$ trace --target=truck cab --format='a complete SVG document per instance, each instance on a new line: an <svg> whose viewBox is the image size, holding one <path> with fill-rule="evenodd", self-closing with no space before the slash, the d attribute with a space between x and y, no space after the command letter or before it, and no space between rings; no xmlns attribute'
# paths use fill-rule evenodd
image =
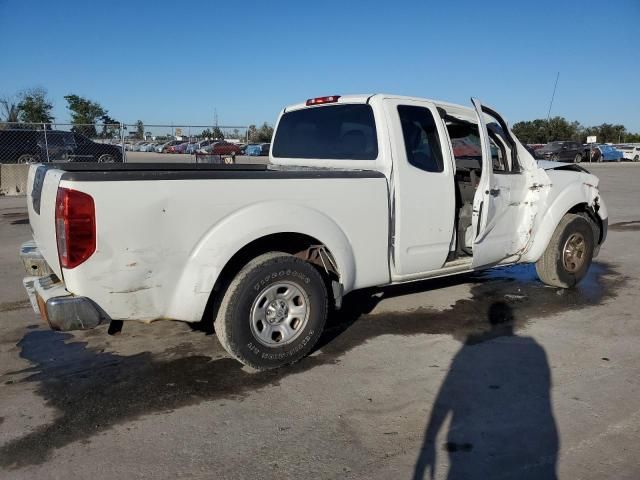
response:
<svg viewBox="0 0 640 480"><path fill-rule="evenodd" d="M519 261L534 261L539 251L532 236L533 229L545 215L538 212L549 198L552 182L547 173L515 137L498 112L472 99L473 108L419 98L379 94L370 96L322 97L285 108L281 113L276 129L270 159L273 165L376 170L384 173L389 185L390 207L390 281L401 282Z"/></svg>

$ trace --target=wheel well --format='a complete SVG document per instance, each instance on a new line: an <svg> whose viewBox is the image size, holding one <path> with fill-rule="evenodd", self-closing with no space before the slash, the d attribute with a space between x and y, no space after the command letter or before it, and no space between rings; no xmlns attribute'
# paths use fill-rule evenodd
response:
<svg viewBox="0 0 640 480"><path fill-rule="evenodd" d="M229 284L241 269L250 261L260 255L272 251L285 252L308 261L316 267L325 280L327 286L327 290L331 295L332 289L332 282L338 282L340 275L334 257L324 244L315 238L307 235L293 232L285 232L265 236L251 242L236 252L223 268L215 283L204 313L203 321L207 321L216 314L222 294Z"/></svg>
<svg viewBox="0 0 640 480"><path fill-rule="evenodd" d="M602 243L604 233L603 228L602 221L600 217L597 213L596 208L590 206L586 203L581 203L571 208L567 213L576 214L581 214L587 216L591 221L595 228L598 230L593 233L598 240L598 244Z"/></svg>

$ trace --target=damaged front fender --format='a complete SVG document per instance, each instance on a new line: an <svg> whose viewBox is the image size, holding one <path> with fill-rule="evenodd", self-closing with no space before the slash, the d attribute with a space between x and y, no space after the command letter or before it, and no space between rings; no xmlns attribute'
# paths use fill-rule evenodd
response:
<svg viewBox="0 0 640 480"><path fill-rule="evenodd" d="M526 248L522 253L521 262L536 262L541 256L549 243L554 232L561 219L569 212L583 210L590 212L599 220L602 231L608 220L608 212L598 188L599 178L585 172L579 172L567 170L547 170L546 172L551 181L551 186L540 201L537 214L532 226L531 240ZM604 236L600 234L600 245L604 240Z"/></svg>

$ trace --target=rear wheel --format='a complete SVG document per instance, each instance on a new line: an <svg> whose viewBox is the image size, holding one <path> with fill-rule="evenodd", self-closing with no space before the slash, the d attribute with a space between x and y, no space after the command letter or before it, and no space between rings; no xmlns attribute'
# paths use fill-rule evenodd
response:
<svg viewBox="0 0 640 480"><path fill-rule="evenodd" d="M582 159L582 155L581 154L577 154L574 159L574 163L581 163Z"/></svg>
<svg viewBox="0 0 640 480"><path fill-rule="evenodd" d="M271 252L253 259L238 273L225 292L214 324L217 336L227 352L245 365L261 370L275 368L298 361L309 353L320 337L325 324L328 306L328 296L324 281L319 272L309 263L286 253Z"/></svg>
<svg viewBox="0 0 640 480"><path fill-rule="evenodd" d="M116 162L116 157L110 154L103 154L99 156L97 160L100 163L112 163Z"/></svg>
<svg viewBox="0 0 640 480"><path fill-rule="evenodd" d="M540 279L548 285L564 288L573 287L585 276L590 266L593 256L595 241L594 229L589 220L583 215L567 214L562 219L556 229L545 251L536 264L536 270Z"/></svg>
<svg viewBox="0 0 640 480"><path fill-rule="evenodd" d="M17 162L17 163L21 164L25 164L36 163L38 160L36 156L31 154L23 154L18 157Z"/></svg>
<svg viewBox="0 0 640 480"><path fill-rule="evenodd" d="M636 162L640 161L640 156L638 155L636 155L633 159L634 162Z"/></svg>
<svg viewBox="0 0 640 480"><path fill-rule="evenodd" d="M553 161L559 161L559 156L558 154L554 154L549 158Z"/></svg>

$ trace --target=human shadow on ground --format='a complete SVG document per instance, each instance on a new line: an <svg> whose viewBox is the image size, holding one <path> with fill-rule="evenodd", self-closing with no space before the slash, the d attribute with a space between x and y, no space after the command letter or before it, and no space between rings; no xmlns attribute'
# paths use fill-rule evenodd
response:
<svg viewBox="0 0 640 480"><path fill-rule="evenodd" d="M487 313L490 329L482 333L473 333L468 336L453 360L434 402L414 471L414 479L423 479L427 473L434 479L437 468L444 468L437 455L448 456L448 480L495 479L499 478L536 479L555 479L559 439L552 409L551 393L552 381L550 369L545 351L532 337L516 335L514 331L515 319L513 310L507 303L499 301L490 305ZM448 417L450 420L445 441L440 434Z"/></svg>

